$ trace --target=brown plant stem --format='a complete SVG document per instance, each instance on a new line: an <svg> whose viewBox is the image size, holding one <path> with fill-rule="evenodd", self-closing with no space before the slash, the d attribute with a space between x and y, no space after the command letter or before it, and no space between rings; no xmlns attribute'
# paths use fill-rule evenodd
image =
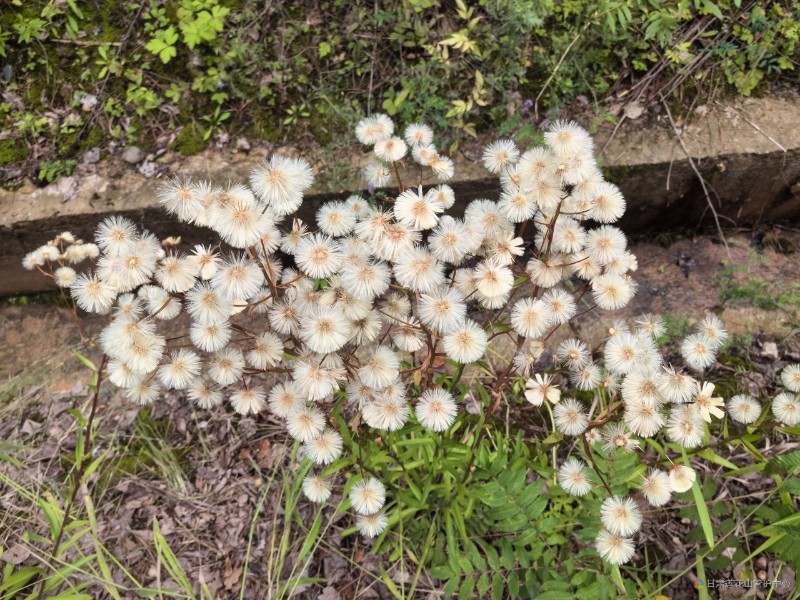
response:
<svg viewBox="0 0 800 600"><path fill-rule="evenodd" d="M586 455L599 479L608 492L610 496L614 495L609 485L603 477L593 457L589 443L584 432L582 436L583 446Z"/></svg>

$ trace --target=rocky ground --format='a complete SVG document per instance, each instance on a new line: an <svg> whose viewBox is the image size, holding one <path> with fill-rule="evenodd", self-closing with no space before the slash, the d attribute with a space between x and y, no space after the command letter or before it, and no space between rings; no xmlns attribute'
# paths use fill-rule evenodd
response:
<svg viewBox="0 0 800 600"><path fill-rule="evenodd" d="M91 482L99 539L130 572L124 597L134 597L132 579L151 587L167 585L171 576L154 549L153 522L157 524L192 582L205 583L214 598L264 598L277 590L280 581L304 576L294 595L322 599L392 597L381 578L381 564L395 583L414 572L413 566L370 554L370 544L357 536L341 536L352 525L350 517L328 510L322 524L329 529L323 544L312 553L313 560L297 560L305 534L299 523L311 524L315 509L301 501L294 515L286 513L287 502L293 502L293 472L298 466L281 423L267 414L245 419L222 407L210 412L197 411L177 393L168 393L162 401L145 409L129 404L112 385L102 386L97 451L108 449L110 453ZM753 393L764 392L781 364L800 360L800 270L797 265L800 230L774 227L753 232L727 232L727 247L716 238L672 236L633 245L639 260L639 293L620 318L651 311L669 315L669 335L678 338L708 310L720 315L731 331L736 355L747 359L748 374L736 374ZM97 351L82 348L72 313L54 302L21 304L22 298L0 304L0 459L7 444L17 445L14 455L22 464L0 460L0 471L22 488L45 495L73 468L67 459L75 445L75 407L86 413L90 403L89 374L76 357L78 350L97 360ZM17 489L0 483L0 542L8 551L0 560L10 564L35 564L38 552L48 548L30 535L46 533L47 524L38 509ZM648 534L652 543L674 556L668 567L685 568L692 548L675 544L690 526L676 517ZM583 333L601 338L608 323L589 318ZM436 597L437 581L421 576L420 597ZM81 319L87 337L103 326L97 317ZM757 559L767 575L774 575L776 564L766 555ZM675 583L673 598L681 597L689 582ZM84 539L77 548L90 553L91 539ZM734 496L741 491L733 487L719 493ZM746 490L757 497L759 489Z"/></svg>

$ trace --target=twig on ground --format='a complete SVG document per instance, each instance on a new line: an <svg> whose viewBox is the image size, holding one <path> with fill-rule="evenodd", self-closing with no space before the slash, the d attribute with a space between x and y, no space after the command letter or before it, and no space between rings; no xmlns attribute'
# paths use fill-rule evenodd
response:
<svg viewBox="0 0 800 600"><path fill-rule="evenodd" d="M690 165L700 182L709 207L713 215L718 233L725 247L728 258L732 258L731 256L730 249L722 229L718 213L714 207L709 193L707 184L685 144L674 120L668 105L665 99L662 96L660 99L674 132L676 138L688 160Z"/></svg>
<svg viewBox="0 0 800 600"><path fill-rule="evenodd" d="M779 148L782 152L787 153L787 149L755 123L749 119L742 113L735 108L731 106L729 106L730 109L737 113L737 115L741 118L757 131ZM720 104L717 102L718 106Z"/></svg>

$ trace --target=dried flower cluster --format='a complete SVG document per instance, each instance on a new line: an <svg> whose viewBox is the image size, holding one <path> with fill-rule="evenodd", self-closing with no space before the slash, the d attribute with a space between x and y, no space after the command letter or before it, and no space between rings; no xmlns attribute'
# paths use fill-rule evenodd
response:
<svg viewBox="0 0 800 600"><path fill-rule="evenodd" d="M470 201L460 219L446 213L455 203L455 193L445 182L453 176L453 162L436 150L431 129L422 123L409 126L400 138L388 116L376 115L357 124L357 140L372 147L375 159L363 172L370 187L383 187L394 179L399 191L382 205L355 195L320 207L313 227L293 217L314 177L305 160L274 156L252 172L248 186L173 179L160 190L161 204L179 220L215 230L221 241L183 253L171 249L124 217L107 218L98 228L94 244L85 244L66 233L25 257L24 265L51 274L59 285L68 288L80 309L112 317L98 341L108 358L108 378L141 405L157 400L164 389L182 389L198 407L208 409L226 402L243 416L268 410L286 422L287 430L319 468L303 481L303 491L314 502L326 502L332 490L324 469L342 455L348 425L394 432L413 420L434 433L451 428L460 411L457 384L465 365L483 360L492 339L511 340L517 354L493 373L492 399L497 404L516 376L527 378L525 397L534 405L552 404L555 425L565 436L582 436L588 453L596 441L606 453L638 451L641 439L665 430L669 439L688 449L702 444L708 422L725 414L712 386L664 363L655 341L664 331L660 318L645 315L633 328L617 323L611 330L597 365L586 342L567 338L554 351L575 390L595 393L592 406L564 395L539 360L557 329L594 307L613 311L627 305L637 289L629 273L637 268L623 232L612 225L626 210L619 188L603 180L594 160L591 136L573 123L557 122L545 133L546 145L522 152L508 139L487 146L482 163L501 179L500 199ZM642 524L642 513L633 499L614 496L603 480L595 481L586 463L571 457L561 466L557 478L565 490L576 495L608 489L600 514L605 528L596 539L598 552L611 563L625 563L635 551L631 537ZM364 476L350 485L349 498L362 534L375 537L387 527L385 486L376 478ZM681 347L685 365L700 372L712 364L727 334L718 320L709 316ZM696 473L683 465L649 471L641 484L648 503L659 507L692 485ZM760 406L753 398L735 397L728 406L732 419L747 424L760 416ZM787 424L797 423L798 401L788 393L772 406L776 416ZM176 340L159 333L159 322L188 316L188 335ZM423 179L408 187L400 180L413 160ZM95 271L79 275L68 265L96 257ZM787 389L797 391L800 366L784 375ZM445 386L433 384L435 374L450 374ZM433 177L439 185L421 185Z"/></svg>

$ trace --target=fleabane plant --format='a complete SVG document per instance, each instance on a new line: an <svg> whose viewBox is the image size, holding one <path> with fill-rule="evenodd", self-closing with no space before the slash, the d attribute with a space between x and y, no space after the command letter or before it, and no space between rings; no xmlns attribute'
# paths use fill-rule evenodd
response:
<svg viewBox="0 0 800 600"><path fill-rule="evenodd" d="M355 195L319 207L314 225L295 217L313 180L311 166L302 159L274 156L253 170L247 184L173 179L163 185L158 198L175 219L214 230L219 239L183 254L121 216L103 220L91 245L64 234L24 258L26 268L38 268L68 289L81 310L111 317L98 342L108 358L108 378L139 405L157 401L165 389L181 389L202 410L225 404L244 416L268 411L281 420L316 468L303 479L303 492L314 502L328 501L343 452L361 439L423 428L432 436L445 436L464 412L462 404L469 387L458 383L469 364L489 389L483 411L488 419L522 377L526 401L551 411L554 427L565 437L580 440L557 471L557 482L571 495L600 494L602 502L597 550L610 563L626 563L635 552L631 537L643 523L640 507L629 497L615 496L593 459L595 453L639 452L642 438L663 435L685 449L702 444L708 423L725 415L713 385L664 363L655 341L664 330L658 317L646 316L632 325L616 323L596 354L586 342L571 337L555 345L558 330L593 309L615 310L624 307L635 294L636 260L622 231L613 225L626 210L620 189L603 179L594 159L591 136L574 123L555 122L545 134L545 145L523 151L507 139L487 146L482 163L501 180L500 198L470 201L460 217L449 214L456 196L447 182L454 174L453 162L435 148L430 127L415 123L398 136L391 118L378 114L357 124L356 138L372 150L373 158L363 172L370 189L397 186L380 201ZM361 456L345 487L358 527L365 536L377 536L387 527L387 490L375 468L365 472ZM664 505L674 492L689 490L696 476L693 469L668 463L651 468L641 482L642 495L654 506ZM698 374L711 365L727 334L719 321L710 317L682 345L683 363ZM731 418L744 424L761 412L757 400L743 398L731 406ZM563 390L540 357L551 350L572 387ZM168 339L159 324L181 316L189 324L184 336ZM775 414L789 425L798 407L785 399ZM96 269L79 275L68 265L96 257ZM490 344L506 360L487 361ZM577 398L579 392L594 398L590 405Z"/></svg>

